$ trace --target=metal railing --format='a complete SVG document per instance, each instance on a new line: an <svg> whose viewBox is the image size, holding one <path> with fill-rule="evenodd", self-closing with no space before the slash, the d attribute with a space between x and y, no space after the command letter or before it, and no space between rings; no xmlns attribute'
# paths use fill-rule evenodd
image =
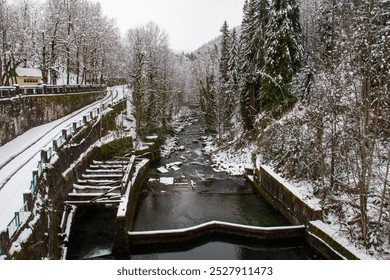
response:
<svg viewBox="0 0 390 280"><path fill-rule="evenodd" d="M38 179L39 174L35 173L33 173L33 178L31 182L30 189L31 192L34 198L36 196L38 189L38 181L39 177ZM42 162L41 160L40 163Z"/></svg>
<svg viewBox="0 0 390 280"><path fill-rule="evenodd" d="M17 232L21 225L27 220L26 217L27 217L29 212L27 210L26 212L27 206L27 201L17 213L16 211L12 220L11 220L7 226L8 233L9 239L12 239Z"/></svg>
<svg viewBox="0 0 390 280"><path fill-rule="evenodd" d="M91 92L95 92L102 91L106 89L106 85L46 85L42 85L38 86L14 86L0 87L0 99L5 98L11 98L16 97L22 95L32 95L53 94L59 94L76 93Z"/></svg>

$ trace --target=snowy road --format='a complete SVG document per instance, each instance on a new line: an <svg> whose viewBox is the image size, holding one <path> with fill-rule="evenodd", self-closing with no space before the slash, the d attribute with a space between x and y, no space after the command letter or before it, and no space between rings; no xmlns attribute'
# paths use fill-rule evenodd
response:
<svg viewBox="0 0 390 280"><path fill-rule="evenodd" d="M100 107L102 102L108 102L120 100L124 97L126 93L122 87L116 87L108 90L107 94L102 101L98 101L56 121L34 128L1 147L0 148L0 231L6 228L8 224L14 216L14 213L23 207L23 192L29 190L32 177L32 171L36 169L38 162L41 158L40 151L50 144L63 130L74 122L79 120L88 112Z"/></svg>

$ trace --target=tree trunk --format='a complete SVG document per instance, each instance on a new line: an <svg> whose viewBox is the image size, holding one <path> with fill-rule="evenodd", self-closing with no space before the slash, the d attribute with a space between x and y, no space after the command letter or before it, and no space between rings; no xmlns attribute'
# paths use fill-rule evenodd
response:
<svg viewBox="0 0 390 280"><path fill-rule="evenodd" d="M80 72L80 67L79 54L80 56L79 52L79 48L77 45L76 56L76 84L79 84L80 82L80 76L79 78Z"/></svg>
<svg viewBox="0 0 390 280"><path fill-rule="evenodd" d="M378 224L381 224L384 210L384 206L386 202L386 196L387 192L388 180L390 165L390 151L389 149L388 154L386 170L386 175L385 173L383 188L381 198L380 209L379 213Z"/></svg>
<svg viewBox="0 0 390 280"><path fill-rule="evenodd" d="M2 80L3 74L3 67L1 55L0 56L0 86L3 86L3 78Z"/></svg>

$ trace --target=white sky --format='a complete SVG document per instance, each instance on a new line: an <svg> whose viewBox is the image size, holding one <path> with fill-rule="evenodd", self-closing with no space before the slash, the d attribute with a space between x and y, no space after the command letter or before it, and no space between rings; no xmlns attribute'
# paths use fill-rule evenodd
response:
<svg viewBox="0 0 390 280"><path fill-rule="evenodd" d="M93 0L100 2L102 6L103 13L110 18L116 18L119 27L123 35L130 28L145 24L151 20L157 24L169 34L171 48L178 51L192 51L218 36L220 29L225 19L231 28L240 25L242 20L242 11L245 0Z"/></svg>

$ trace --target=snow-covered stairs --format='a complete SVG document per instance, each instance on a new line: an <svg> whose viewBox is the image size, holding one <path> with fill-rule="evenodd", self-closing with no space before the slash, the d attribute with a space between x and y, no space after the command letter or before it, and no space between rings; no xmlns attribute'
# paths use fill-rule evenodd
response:
<svg viewBox="0 0 390 280"><path fill-rule="evenodd" d="M66 203L72 205L101 204L116 204L121 202L122 194L122 182L130 163L130 158L121 159L106 161L95 161L90 165L73 186L73 191L69 195Z"/></svg>

